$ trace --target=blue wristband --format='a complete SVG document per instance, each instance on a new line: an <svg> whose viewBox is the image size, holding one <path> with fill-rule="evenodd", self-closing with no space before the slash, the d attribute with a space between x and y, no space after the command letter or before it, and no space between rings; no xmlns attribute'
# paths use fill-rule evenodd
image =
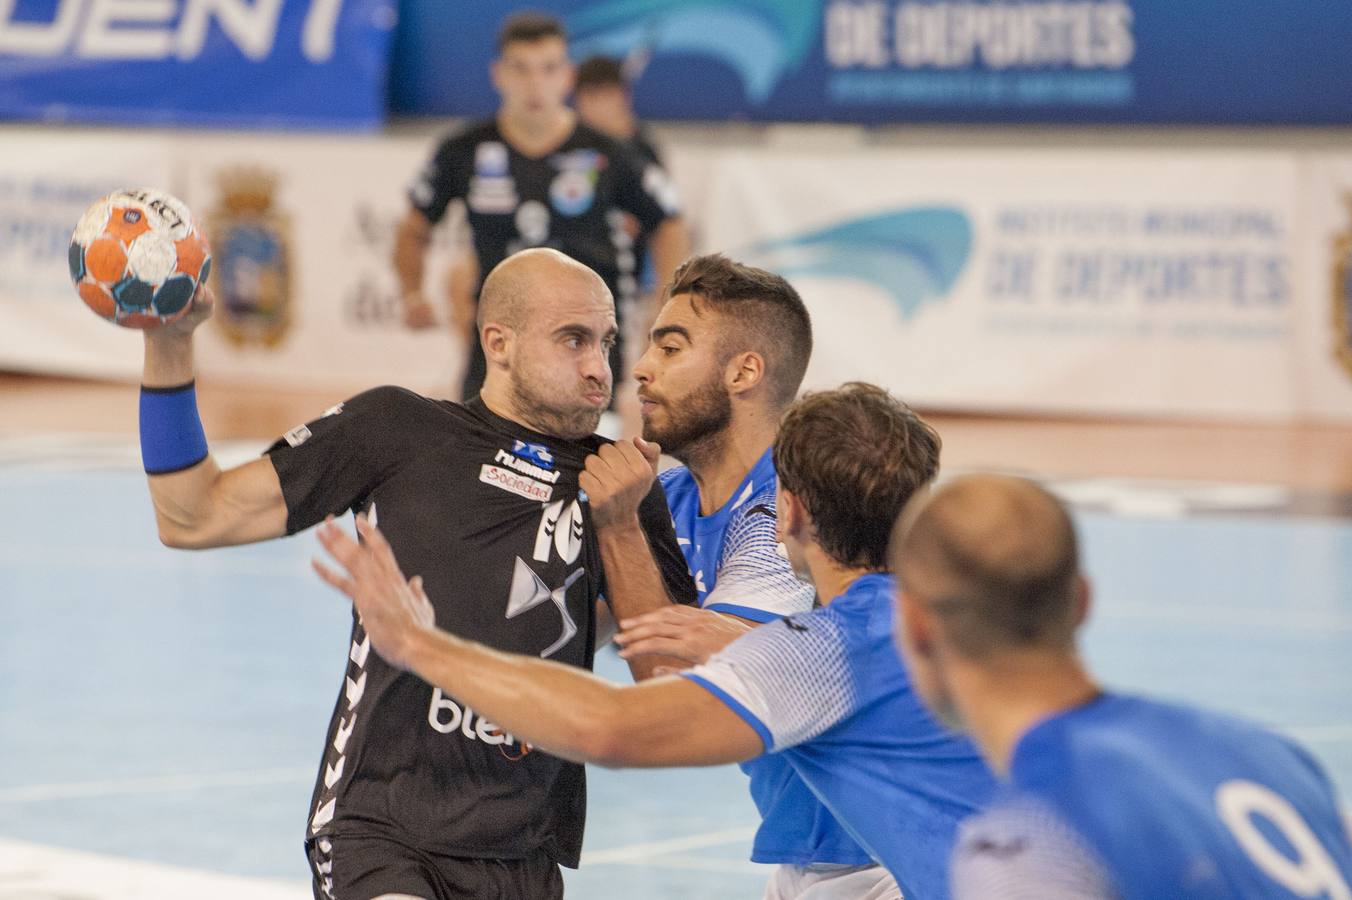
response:
<svg viewBox="0 0 1352 900"><path fill-rule="evenodd" d="M140 398L140 435L143 464L146 473L152 475L167 474L191 468L206 459L209 453L206 439L197 408L194 381L183 385L165 388L142 387Z"/></svg>

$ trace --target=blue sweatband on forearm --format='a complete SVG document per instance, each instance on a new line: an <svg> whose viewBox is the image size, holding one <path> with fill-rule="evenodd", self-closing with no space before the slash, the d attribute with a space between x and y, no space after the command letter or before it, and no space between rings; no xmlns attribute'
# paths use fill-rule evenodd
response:
<svg viewBox="0 0 1352 900"><path fill-rule="evenodd" d="M164 388L142 386L139 419L141 448L144 470L151 475L167 474L191 468L206 459L209 451L196 404L195 382Z"/></svg>

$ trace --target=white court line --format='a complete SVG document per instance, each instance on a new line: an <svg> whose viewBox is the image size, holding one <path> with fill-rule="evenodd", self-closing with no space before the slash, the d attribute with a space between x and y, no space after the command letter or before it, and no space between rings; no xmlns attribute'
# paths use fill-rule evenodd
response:
<svg viewBox="0 0 1352 900"><path fill-rule="evenodd" d="M756 829L753 825L734 829L705 833L682 838L674 838L585 853L582 858L582 865L615 863L648 862L649 857L686 850L696 849L747 840L755 836Z"/></svg>
<svg viewBox="0 0 1352 900"><path fill-rule="evenodd" d="M40 898L74 900L190 900L309 900L312 895L309 885L299 881L243 877L8 840L0 840L0 897L15 900L36 900Z"/></svg>
<svg viewBox="0 0 1352 900"><path fill-rule="evenodd" d="M171 775L75 782L28 785L0 789L0 803L26 803L65 799L77 799L153 793L168 793L228 787L245 787L294 783L309 784L316 778L314 769L285 768Z"/></svg>

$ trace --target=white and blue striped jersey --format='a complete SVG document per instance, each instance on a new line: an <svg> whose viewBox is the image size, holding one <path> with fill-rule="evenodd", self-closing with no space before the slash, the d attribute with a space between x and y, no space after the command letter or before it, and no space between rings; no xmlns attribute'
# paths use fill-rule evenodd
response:
<svg viewBox="0 0 1352 900"><path fill-rule="evenodd" d="M890 575L875 574L856 579L845 593L823 608L766 625L738 639L706 663L683 674L722 700L761 736L768 757L785 759L857 843L894 875L906 898L948 897L948 863L960 821L986 804L994 794L996 784L970 741L943 728L922 705L892 644L891 603L895 583Z"/></svg>
<svg viewBox="0 0 1352 900"><path fill-rule="evenodd" d="M813 608L814 588L794 576L776 536L776 477L771 450L767 450L722 508L707 516L700 515L700 497L697 483L687 468L681 465L663 471L659 476L665 493L680 547L695 579L701 607L761 623Z"/></svg>
<svg viewBox="0 0 1352 900"><path fill-rule="evenodd" d="M1127 696L1109 694L1039 722L1021 737L1011 757L1009 786L988 810L966 823L952 862L955 899L1071 896L1120 900L1227 900L1245 898L1352 900L1352 845L1333 790L1317 761L1290 740L1245 721L1203 710Z"/></svg>
<svg viewBox="0 0 1352 900"><path fill-rule="evenodd" d="M665 470L660 476L667 499L679 545L687 561L703 608L762 623L811 609L816 595L812 586L796 578L776 537L776 477L771 450L766 451L721 509L707 516L701 515L698 485L684 466ZM858 866L870 863L869 855L845 832L784 759L768 756L741 764L750 779L750 792L762 819L753 844L752 861L802 866L818 863Z"/></svg>

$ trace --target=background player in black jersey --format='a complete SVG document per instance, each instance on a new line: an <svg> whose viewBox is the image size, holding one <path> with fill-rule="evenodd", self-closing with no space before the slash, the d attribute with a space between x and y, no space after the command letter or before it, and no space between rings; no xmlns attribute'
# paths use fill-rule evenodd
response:
<svg viewBox="0 0 1352 900"><path fill-rule="evenodd" d="M628 73L620 60L606 56L592 56L578 63L573 103L581 122L626 145L647 163L666 168L665 164L650 134L639 119L634 109ZM663 286L657 280L648 245L649 237L636 217L620 210L625 235L632 243L632 273L638 278L639 296L646 296ZM626 325L625 344L640 353L647 343L648 331L652 323L649 315L630 317ZM622 409L628 409L623 402L631 399L627 393L616 398ZM626 372L632 371L632 360L626 360Z"/></svg>
<svg viewBox="0 0 1352 900"><path fill-rule="evenodd" d="M591 267L603 277L614 295L621 324L638 297L634 255L618 211L631 213L650 237L657 282L661 285L688 252L688 241L670 182L660 167L647 163L626 146L581 123L566 103L575 79L567 54L566 34L556 18L537 13L523 13L508 19L501 30L491 75L502 102L496 118L473 124L444 140L409 192L411 207L397 233L394 262L403 293L406 323L415 328L435 325L435 316L423 290L423 268L430 231L453 201L464 201L479 272L488 272L505 257L523 248L541 246L555 248ZM476 395L484 377L484 359L476 340L470 342L462 397ZM612 349L612 368L621 382L623 354L620 340Z"/></svg>
<svg viewBox="0 0 1352 900"><path fill-rule="evenodd" d="M616 330L613 300L597 274L554 250L521 252L496 268L485 281L479 322L490 369L481 395L465 406L386 386L358 395L286 435L257 460L223 472L208 453L193 394L193 330L211 314L211 293L205 289L187 318L147 334L141 416L143 455L161 539L170 546L192 548L239 544L292 534L350 509L379 519L401 563L422 574L441 599L434 614L438 625L496 648L590 668L605 597L621 615L658 602L693 601L693 590L660 489L648 493L634 517L594 515L579 493L585 466L588 491L605 503L612 466L648 465L657 448L607 445L591 434L611 395L608 349ZM421 898L500 897L527 900L562 896L558 865L577 865L586 810L583 768L533 749L452 697L387 665L375 655L355 616L346 677L332 719L306 831L316 897L362 900L390 895Z"/></svg>

